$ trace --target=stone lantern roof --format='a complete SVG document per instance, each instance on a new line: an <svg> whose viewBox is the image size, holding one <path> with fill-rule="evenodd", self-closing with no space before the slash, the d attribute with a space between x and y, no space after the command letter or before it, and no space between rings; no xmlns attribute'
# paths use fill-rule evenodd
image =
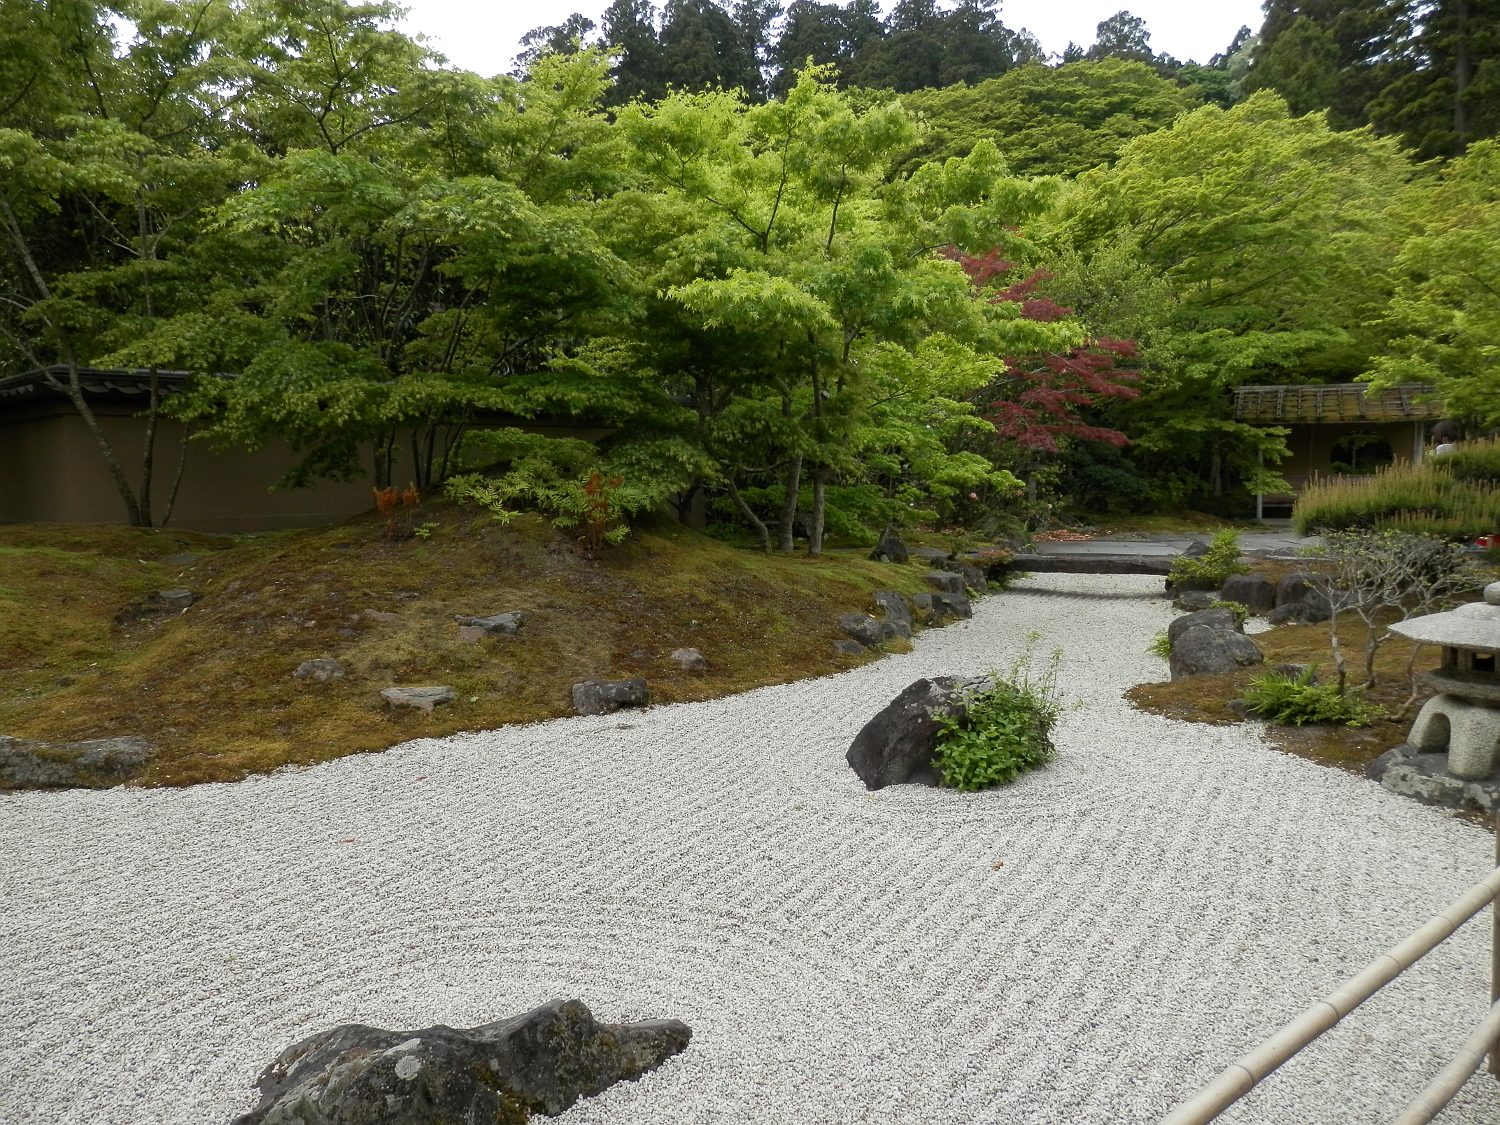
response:
<svg viewBox="0 0 1500 1125"><path fill-rule="evenodd" d="M1500 651L1500 581L1485 587L1483 601L1462 605L1451 611L1413 618L1391 625L1390 632L1417 642L1452 648L1490 653Z"/></svg>

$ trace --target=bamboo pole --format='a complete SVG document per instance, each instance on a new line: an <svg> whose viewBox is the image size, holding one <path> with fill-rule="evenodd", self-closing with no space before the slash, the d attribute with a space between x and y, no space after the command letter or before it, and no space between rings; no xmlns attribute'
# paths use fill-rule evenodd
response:
<svg viewBox="0 0 1500 1125"><path fill-rule="evenodd" d="M1394 979L1454 932L1460 926L1500 896L1500 865L1484 880L1470 889L1449 907L1371 963L1329 995L1322 998L1230 1066L1161 1120L1160 1125L1207 1125L1290 1058L1337 1023L1387 983Z"/></svg>
<svg viewBox="0 0 1500 1125"><path fill-rule="evenodd" d="M1465 1042L1453 1060L1409 1105L1392 1125L1428 1125L1449 1103L1473 1074L1484 1064L1486 1052L1491 1052L1500 1042L1500 1003L1494 1003L1486 1017Z"/></svg>

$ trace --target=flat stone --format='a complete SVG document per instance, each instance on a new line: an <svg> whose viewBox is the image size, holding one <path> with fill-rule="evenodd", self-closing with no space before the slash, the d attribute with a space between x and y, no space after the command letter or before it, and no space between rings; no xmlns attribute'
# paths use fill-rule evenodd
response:
<svg viewBox="0 0 1500 1125"><path fill-rule="evenodd" d="M1449 771L1447 753L1421 753L1411 743L1401 743L1381 755L1366 766L1366 776L1381 783L1388 791L1412 798L1426 804L1491 814L1500 809L1500 777L1493 774L1486 779L1470 780L1455 777Z"/></svg>
<svg viewBox="0 0 1500 1125"><path fill-rule="evenodd" d="M373 610L368 609L364 611L366 617L379 622L390 623L395 623L401 621L401 617L398 613Z"/></svg>
<svg viewBox="0 0 1500 1125"><path fill-rule="evenodd" d="M926 546L919 546L910 549L911 556L916 558L925 560L930 563L941 562L946 562L950 557L951 552L937 548Z"/></svg>
<svg viewBox="0 0 1500 1125"><path fill-rule="evenodd" d="M163 557L157 561L162 564L172 566L189 566L195 563L199 557L196 554L184 552Z"/></svg>
<svg viewBox="0 0 1500 1125"><path fill-rule="evenodd" d="M459 616L455 619L461 627L479 628L489 635L502 636L514 636L532 615L527 611L516 610L485 617Z"/></svg>
<svg viewBox="0 0 1500 1125"><path fill-rule="evenodd" d="M0 736L0 787L22 789L45 788L109 788L130 780L144 771L153 748L145 739L134 736L57 743Z"/></svg>
<svg viewBox="0 0 1500 1125"><path fill-rule="evenodd" d="M1220 600L1214 591L1184 590L1178 594L1172 603L1174 608L1190 612L1194 612L1208 609L1215 601Z"/></svg>
<svg viewBox="0 0 1500 1125"><path fill-rule="evenodd" d="M674 650L669 656L669 659L675 662L685 671L708 671L709 663L700 651L695 648L685 647Z"/></svg>
<svg viewBox="0 0 1500 1125"><path fill-rule="evenodd" d="M330 681L344 679L347 673L345 667L337 660L329 658L318 658L301 662L293 673L294 677L300 680L311 680L317 683L326 683Z"/></svg>
<svg viewBox="0 0 1500 1125"><path fill-rule="evenodd" d="M355 1023L312 1035L288 1048L262 1072L256 1084L261 1101L231 1125L433 1125L462 1122L519 1125L534 1113L555 1116L622 1080L634 1080L687 1048L692 1030L679 1020L658 1020L627 1024L598 1024L581 1000L552 1001L520 1016L464 1030L440 1025L414 1031L391 1031Z"/></svg>
<svg viewBox="0 0 1500 1125"><path fill-rule="evenodd" d="M838 652L851 655L862 655L869 650L854 639L842 638L834 641L834 647Z"/></svg>
<svg viewBox="0 0 1500 1125"><path fill-rule="evenodd" d="M575 684L571 688L571 700L575 712L584 715L595 715L611 713L623 707L636 707L649 705L649 690L645 678L636 677L615 681L592 679Z"/></svg>
<svg viewBox="0 0 1500 1125"><path fill-rule="evenodd" d="M159 605L172 610L185 610L195 603L195 596L191 591L181 588L175 588L157 592L155 599Z"/></svg>
<svg viewBox="0 0 1500 1125"><path fill-rule="evenodd" d="M489 635L485 629L479 626L460 626L457 631L456 637L460 643L477 643Z"/></svg>
<svg viewBox="0 0 1500 1125"><path fill-rule="evenodd" d="M456 698L456 688L447 685L416 687L389 687L380 691L380 695L393 708L407 707L421 710L430 714L436 705L451 702Z"/></svg>

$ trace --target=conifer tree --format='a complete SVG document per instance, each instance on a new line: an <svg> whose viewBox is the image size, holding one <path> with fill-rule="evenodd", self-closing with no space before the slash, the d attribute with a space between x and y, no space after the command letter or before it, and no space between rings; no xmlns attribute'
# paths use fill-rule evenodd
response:
<svg viewBox="0 0 1500 1125"><path fill-rule="evenodd" d="M651 0L614 0L602 17L603 43L620 51L612 72L614 84L607 97L609 104L623 104L637 97L647 100L657 100L665 94L664 66L662 47L657 30L657 11Z"/></svg>
<svg viewBox="0 0 1500 1125"><path fill-rule="evenodd" d="M1495 0L1433 0L1414 33L1400 47L1400 71L1373 102L1370 116L1379 127L1402 134L1405 142L1423 157L1460 156L1471 141L1500 134L1500 3Z"/></svg>
<svg viewBox="0 0 1500 1125"><path fill-rule="evenodd" d="M668 0L664 10L660 39L663 63L662 74L668 86L693 91L716 87L744 89L748 92L757 90L760 84L759 70L751 49L745 42L740 28L729 14L713 0Z"/></svg>

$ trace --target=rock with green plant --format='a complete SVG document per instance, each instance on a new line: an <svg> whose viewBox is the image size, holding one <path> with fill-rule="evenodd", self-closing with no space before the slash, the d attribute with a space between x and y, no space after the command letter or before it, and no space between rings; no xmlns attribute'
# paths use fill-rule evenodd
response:
<svg viewBox="0 0 1500 1125"><path fill-rule="evenodd" d="M1231 576L1250 572L1250 565L1242 562L1237 530L1226 529L1217 533L1205 552L1197 558L1184 554L1173 559L1166 583L1166 591L1191 590L1220 590Z"/></svg>
<svg viewBox="0 0 1500 1125"><path fill-rule="evenodd" d="M964 719L968 698L990 686L988 679L964 680L950 676L916 680L863 726L846 753L846 761L870 791L897 784L942 785L943 776L934 759L946 719Z"/></svg>

